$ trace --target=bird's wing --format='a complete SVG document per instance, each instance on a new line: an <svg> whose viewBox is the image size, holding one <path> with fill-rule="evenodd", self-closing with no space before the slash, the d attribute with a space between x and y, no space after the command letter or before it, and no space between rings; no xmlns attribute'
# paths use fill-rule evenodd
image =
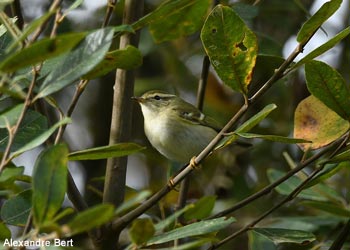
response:
<svg viewBox="0 0 350 250"><path fill-rule="evenodd" d="M213 129L218 132L220 131L222 127L212 118L207 116L201 112L195 107L193 105L186 102L185 104L180 107L175 108L181 118L182 118L187 122L189 122L209 127ZM192 110L189 113L188 110Z"/></svg>

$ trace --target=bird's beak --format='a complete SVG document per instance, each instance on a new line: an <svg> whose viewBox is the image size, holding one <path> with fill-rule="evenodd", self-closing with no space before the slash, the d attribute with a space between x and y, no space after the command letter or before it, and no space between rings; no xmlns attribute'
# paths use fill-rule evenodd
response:
<svg viewBox="0 0 350 250"><path fill-rule="evenodd" d="M145 99L141 97L137 97L133 96L132 98L131 96L131 99L137 101L138 103L142 103L146 100Z"/></svg>

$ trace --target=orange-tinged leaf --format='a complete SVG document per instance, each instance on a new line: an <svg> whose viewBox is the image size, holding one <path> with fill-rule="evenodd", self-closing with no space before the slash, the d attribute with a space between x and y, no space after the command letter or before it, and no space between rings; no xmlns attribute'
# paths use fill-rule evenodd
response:
<svg viewBox="0 0 350 250"><path fill-rule="evenodd" d="M349 122L343 119L314 96L310 96L300 102L296 109L295 113L294 122L294 138L300 138L313 142L311 143L304 144L299 144L302 150L315 149L320 148L327 145L335 140L344 134L349 128Z"/></svg>
<svg viewBox="0 0 350 250"><path fill-rule="evenodd" d="M208 17L201 31L201 39L205 50L215 70L222 81L236 91L238 91L246 95L248 91L248 87L252 78L252 73L255 65L258 49L256 36L245 24L243 20L229 7L218 5L212 11Z"/></svg>

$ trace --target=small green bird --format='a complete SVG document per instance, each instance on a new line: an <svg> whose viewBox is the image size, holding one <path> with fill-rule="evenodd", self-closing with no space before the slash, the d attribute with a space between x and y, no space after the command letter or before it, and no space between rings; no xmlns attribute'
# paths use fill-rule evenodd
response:
<svg viewBox="0 0 350 250"><path fill-rule="evenodd" d="M192 157L196 156L205 148L221 129L220 125L213 119L203 114L199 109L175 95L157 91L148 91L140 97L132 97L140 104L144 119L144 127L145 133L152 146L158 150L162 155L171 160L180 163L186 163L190 161Z"/></svg>

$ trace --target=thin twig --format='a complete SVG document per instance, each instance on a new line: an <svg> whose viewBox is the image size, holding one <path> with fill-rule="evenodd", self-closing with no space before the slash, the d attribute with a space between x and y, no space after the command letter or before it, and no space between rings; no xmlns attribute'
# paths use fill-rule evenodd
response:
<svg viewBox="0 0 350 250"><path fill-rule="evenodd" d="M56 34L58 27L62 20L61 21L62 17L62 8L59 6L58 5L56 12L55 19L50 35L51 39L52 38L56 36Z"/></svg>
<svg viewBox="0 0 350 250"><path fill-rule="evenodd" d="M29 44L34 43L32 42L36 41L43 31L49 22L50 19L48 19L40 25L35 32L31 38L29 42ZM51 5L49 9L49 11L53 11L55 10L61 5L62 1L63 0L55 0Z"/></svg>
<svg viewBox="0 0 350 250"><path fill-rule="evenodd" d="M291 54L288 57L281 65L267 82L249 99L249 102L252 103L254 102L261 96L277 81L285 76L289 72L288 69L291 64L298 55L303 52L305 46L308 42L313 36L314 35L311 35L308 40L302 43L298 44Z"/></svg>
<svg viewBox="0 0 350 250"><path fill-rule="evenodd" d="M84 91L88 83L88 80L81 80L78 84L75 92L72 99L70 104L66 113L66 117L71 117L75 109L77 104L80 97ZM67 126L67 124L63 124L59 129L55 139L55 144L57 144L62 138L64 133Z"/></svg>
<svg viewBox="0 0 350 250"><path fill-rule="evenodd" d="M16 16L18 19L16 23L19 29L22 30L24 25L24 21L23 14L21 8L20 0L15 0L12 5L11 7L12 7L13 16Z"/></svg>
<svg viewBox="0 0 350 250"><path fill-rule="evenodd" d="M13 22L9 21L9 17L4 13L6 12L0 11L0 20L2 24L6 27L6 29L13 38L16 39L18 38L20 34L20 30L18 28Z"/></svg>
<svg viewBox="0 0 350 250"><path fill-rule="evenodd" d="M15 138L17 132L29 107L31 104L31 98L36 81L38 76L38 72L36 71L34 67L33 68L33 73L32 80L29 86L25 101L24 100L24 105L22 110L15 125L11 128L8 130L10 136L9 137L7 145L5 150L3 154L0 166L0 173L1 173L4 167L8 164L10 160L10 156L11 148Z"/></svg>
<svg viewBox="0 0 350 250"><path fill-rule="evenodd" d="M197 101L196 105L199 110L203 110L205 92L207 84L208 76L209 74L210 62L209 58L206 54L203 59L202 66L202 71L201 76L198 87L197 96Z"/></svg>
<svg viewBox="0 0 350 250"><path fill-rule="evenodd" d="M108 0L107 7L107 8L104 21L102 26L105 27L109 24L111 18L116 4L116 0Z"/></svg>
<svg viewBox="0 0 350 250"><path fill-rule="evenodd" d="M197 101L196 105L199 110L203 110L204 99L207 82L209 71L210 63L209 58L208 56L204 56L202 66L202 71L198 86L197 97ZM178 200L178 206L177 204L178 209L179 209L183 208L186 204L190 183L190 178L188 177L184 179L184 180L181 184Z"/></svg>
<svg viewBox="0 0 350 250"><path fill-rule="evenodd" d="M341 250L344 244L350 233L350 218L345 225L343 227L337 237L334 241L329 249L330 250Z"/></svg>

